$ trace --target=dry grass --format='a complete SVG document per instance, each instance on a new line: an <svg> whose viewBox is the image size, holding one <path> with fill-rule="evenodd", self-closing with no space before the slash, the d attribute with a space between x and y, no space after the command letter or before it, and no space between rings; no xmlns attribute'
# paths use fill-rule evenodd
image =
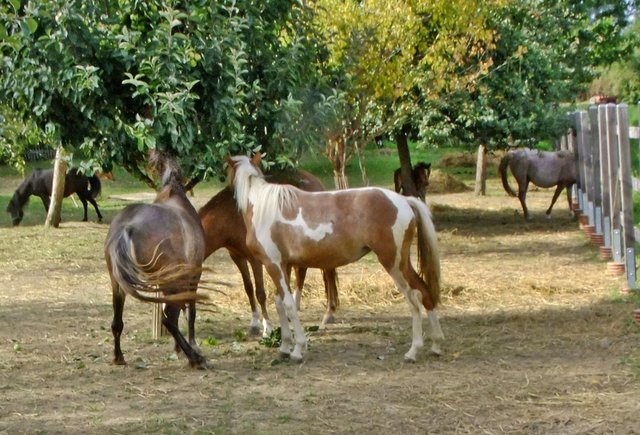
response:
<svg viewBox="0 0 640 435"><path fill-rule="evenodd" d="M219 251L207 260L212 280L229 282L224 295L212 294L216 305L200 307L196 334L215 369L205 372L190 370L182 358L174 357L170 339L150 339L151 307L131 300L126 303L123 348L128 367L112 367L110 291L101 248L108 226L70 222L57 231L45 231L39 227L1 228L0 360L0 433L374 433L440 433L615 434L639 433L640 413L640 329L630 316L640 297L620 295L624 279L606 275L606 266L566 212L566 204L558 204L550 221L542 217L552 193L546 190L529 192L528 200L534 219L524 223L516 199L508 198L493 179L484 199L467 192L429 196L440 238L444 282L441 321L446 338L443 357L438 358L422 353L416 364L406 364L401 360L411 341L408 308L372 255L339 270L341 307L338 322L325 332L309 332L310 343L305 362L301 366L278 362L275 351L243 337L250 318L239 275L225 252ZM317 324L325 308L320 272L310 270L303 300L302 321L307 326ZM200 205L208 198L194 198Z"/></svg>

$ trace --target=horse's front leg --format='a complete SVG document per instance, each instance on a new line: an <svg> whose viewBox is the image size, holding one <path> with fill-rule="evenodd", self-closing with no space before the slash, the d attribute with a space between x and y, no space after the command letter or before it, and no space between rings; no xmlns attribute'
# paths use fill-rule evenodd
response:
<svg viewBox="0 0 640 435"><path fill-rule="evenodd" d="M281 329L281 337L280 354L284 357L290 357L292 361L301 362L303 358L303 348L306 348L306 338L297 313L295 302L289 288L288 275L286 275L282 266L271 263L265 266L277 289L277 294L275 298L275 304L279 317ZM289 319L293 325L295 340L293 351L291 351L292 337L289 327Z"/></svg>

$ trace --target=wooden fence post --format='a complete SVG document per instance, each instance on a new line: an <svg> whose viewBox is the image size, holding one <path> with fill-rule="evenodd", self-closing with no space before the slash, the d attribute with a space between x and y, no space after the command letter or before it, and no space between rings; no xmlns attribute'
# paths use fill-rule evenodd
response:
<svg viewBox="0 0 640 435"><path fill-rule="evenodd" d="M603 233L602 214L602 195L601 176L600 169L601 165L600 154L600 146L599 142L600 138L600 132L598 118L598 110L597 106L592 106L589 108L590 128L591 132L590 134L591 144L590 142L593 170L592 174L593 178L592 186L593 192L594 215L595 235L602 237Z"/></svg>
<svg viewBox="0 0 640 435"><path fill-rule="evenodd" d="M609 182L610 177L609 170L608 136L607 119L607 107L601 104L598 108L599 140L600 157L601 163L600 168L600 172L602 199L602 213L604 241L603 248L600 252L601 256L606 259L610 258L611 254L611 198L611 194Z"/></svg>
<svg viewBox="0 0 640 435"><path fill-rule="evenodd" d="M583 121L583 116L584 112L574 112L574 122L576 133L576 150L578 154L578 185L577 192L579 207L583 214L587 214L587 205L585 189L585 169L586 167L584 158L585 154L585 149L584 144L585 140L585 125Z"/></svg>
<svg viewBox="0 0 640 435"><path fill-rule="evenodd" d="M622 258L621 245L621 234L619 184L620 177L617 138L615 104L607 104L606 108L607 118L607 139L609 166L610 215L611 223L611 243L613 262L620 263Z"/></svg>
<svg viewBox="0 0 640 435"><path fill-rule="evenodd" d="M618 132L618 149L620 165L620 188L622 220L622 227L624 231L624 254L626 275L629 288L635 288L636 282L635 241L633 214L632 181L632 176L629 132L628 107L625 103L617 106Z"/></svg>
<svg viewBox="0 0 640 435"><path fill-rule="evenodd" d="M153 303L152 320L152 338L157 339L169 333L162 323L163 312L164 304L160 303Z"/></svg>

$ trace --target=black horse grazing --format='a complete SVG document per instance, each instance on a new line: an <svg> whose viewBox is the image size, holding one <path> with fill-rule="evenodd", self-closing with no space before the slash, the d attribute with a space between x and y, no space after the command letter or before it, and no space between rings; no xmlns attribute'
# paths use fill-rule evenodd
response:
<svg viewBox="0 0 640 435"><path fill-rule="evenodd" d="M198 214L185 194L181 172L175 162L155 150L150 157L151 169L161 177L161 187L153 204L136 204L126 207L112 221L105 244L105 256L111 282L114 315L111 327L114 338L114 364L123 365L125 361L121 348L120 339L123 329L123 311L126 294L147 302L164 303L162 323L173 336L176 352L183 350L192 367L207 368L206 360L195 347L194 329L195 315L195 301L204 298L196 293L200 280L205 251L204 233ZM181 307L189 306L189 343L179 330L178 323Z"/></svg>
<svg viewBox="0 0 640 435"><path fill-rule="evenodd" d="M429 180L431 169L431 163L419 162L412 168L412 178L418 194L418 197L424 201L426 196L426 190L429 184ZM404 195L407 196L401 179L401 171L399 167L394 173L394 179L395 191Z"/></svg>
<svg viewBox="0 0 640 435"><path fill-rule="evenodd" d="M6 209L7 212L11 214L13 226L19 225L22 220L24 215L23 210L31 195L40 196L46 210L48 213L53 182L53 169L42 170L37 168L30 174L16 190ZM76 193L83 204L84 212L83 221L87 221L87 202L90 202L94 207L98 217L98 221L102 221L102 216L95 200L100 194L101 190L101 183L98 177L95 175L88 177L74 169L70 169L65 176L64 198Z"/></svg>

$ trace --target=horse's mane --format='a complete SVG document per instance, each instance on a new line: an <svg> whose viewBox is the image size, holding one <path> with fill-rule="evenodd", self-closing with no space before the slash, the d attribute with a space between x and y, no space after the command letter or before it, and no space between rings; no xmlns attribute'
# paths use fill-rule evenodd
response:
<svg viewBox="0 0 640 435"><path fill-rule="evenodd" d="M167 154L157 150L151 150L149 157L150 169L159 176L162 187L169 186L173 188L179 188L183 191L183 175L180 168L174 159L170 158Z"/></svg>
<svg viewBox="0 0 640 435"><path fill-rule="evenodd" d="M248 157L242 156L231 157L235 163L234 185L236 201L241 212L244 213L248 208L250 203L253 207L253 214L256 222L262 222L268 225L275 220L280 214L282 209L288 207L293 200L297 188L290 185L273 184L266 181L263 174L254 166L251 163Z"/></svg>

